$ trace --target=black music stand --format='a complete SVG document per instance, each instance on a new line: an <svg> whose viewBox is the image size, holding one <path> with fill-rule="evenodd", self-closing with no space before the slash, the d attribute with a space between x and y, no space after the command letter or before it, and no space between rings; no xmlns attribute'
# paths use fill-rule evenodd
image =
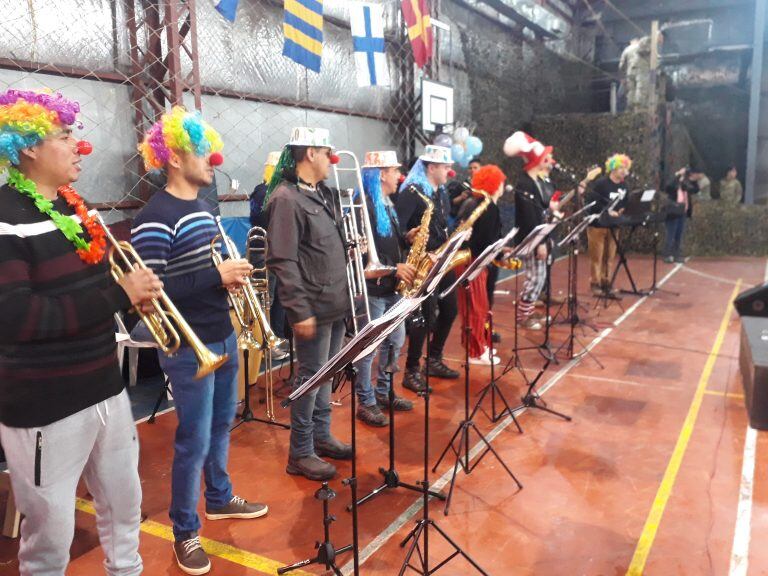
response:
<svg viewBox="0 0 768 576"><path fill-rule="evenodd" d="M290 424L264 418L256 417L251 408L250 396L251 388L255 385L250 383L249 366L249 359L250 349L246 348L242 349L243 356L244 394L243 409L239 416L239 421L229 431L233 431L243 424L253 422L257 422L281 428L286 430L290 430ZM270 354L271 350L267 350L263 353ZM265 371L265 378L268 377Z"/></svg>
<svg viewBox="0 0 768 576"><path fill-rule="evenodd" d="M633 288L635 288L634 280L629 269L626 265L626 257L622 247L619 243L616 233L616 226L612 225L607 225L609 231L613 240L616 245L620 261L616 266L611 276L608 286L604 287L603 291L596 299L594 308L598 308L602 302L604 309L609 308L609 303L613 301L618 303L619 307L623 310L620 300L614 293L613 287L619 270L623 263ZM596 221L609 224L610 212L615 210L624 199L626 194L622 193L618 193L614 199L600 212Z"/></svg>
<svg viewBox="0 0 768 576"><path fill-rule="evenodd" d="M461 285L465 304L464 345L465 352L464 377L464 419L462 420L432 469L433 474L449 451L453 451L456 458L454 465L444 512L447 516L450 505L457 475L460 466L466 474L470 474L489 452L493 455L521 490L522 485L499 455L493 448L483 433L478 429L473 420L476 409L470 415L470 380L469 341L471 333L471 327L469 321L469 313L470 301L469 296L470 284L494 259L507 243L518 232L515 227L507 237L501 239L487 247L482 254L471 262L460 277L447 289L440 294L439 298L444 298ZM484 444L485 448L472 465L470 465L470 435L473 430ZM514 413L510 410L510 414L518 426ZM491 360L494 354L490 349ZM458 437L458 448L455 446Z"/></svg>
<svg viewBox="0 0 768 576"><path fill-rule="evenodd" d="M299 386L280 405L286 407L307 393L343 373L354 391L355 388L356 373L354 362L374 351L397 326L421 304L423 298L402 300L379 319L370 322L319 370ZM341 482L350 487L352 497L353 539L352 549L353 553L354 574L359 576L359 550L358 539L359 535L357 505L357 471L356 464L357 452L356 429L356 394L351 394L351 422L352 468L350 477ZM305 560L284 568L295 569L312 562L321 562L326 564L326 568L338 571L334 561L337 551L329 541L322 544L323 559L317 558L311 561ZM341 550L346 551L351 548L345 546Z"/></svg>
<svg viewBox="0 0 768 576"><path fill-rule="evenodd" d="M559 243L558 247L568 246L569 251L568 260L568 276L569 280L568 297L568 314L569 334L567 338L556 352L565 349L568 359L579 358L587 354L603 369L605 367L578 338L575 333L575 327L581 323L597 331L596 327L584 321L579 315L578 288L578 267L579 243L581 236L589 225L599 216L595 215L588 215L575 225L568 235ZM582 347L582 352L574 354L574 345L577 341ZM576 216L590 208L593 202L572 216Z"/></svg>

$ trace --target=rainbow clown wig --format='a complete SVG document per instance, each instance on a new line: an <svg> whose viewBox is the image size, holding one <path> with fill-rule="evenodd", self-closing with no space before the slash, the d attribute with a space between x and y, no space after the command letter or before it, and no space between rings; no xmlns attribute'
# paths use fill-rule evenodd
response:
<svg viewBox="0 0 768 576"><path fill-rule="evenodd" d="M373 207L375 218L375 227L380 236L387 237L391 237L393 232L391 221L387 212L385 204L384 196L381 189L381 168L364 168L362 171L362 178L365 194L370 200Z"/></svg>
<svg viewBox="0 0 768 576"><path fill-rule="evenodd" d="M614 171L620 168L626 168L626 170L630 170L632 165L632 161L630 157L624 154L615 154L608 158L605 166L607 175Z"/></svg>
<svg viewBox="0 0 768 576"><path fill-rule="evenodd" d="M38 144L48 136L74 124L80 108L78 103L69 100L59 93L47 93L30 91L8 90L0 95L0 171L12 165L18 165L20 151Z"/></svg>
<svg viewBox="0 0 768 576"><path fill-rule="evenodd" d="M223 143L219 134L208 124L203 120L200 112L189 112L182 107L174 106L170 113L163 114L160 120L149 129L138 149L144 161L146 170L165 168L171 156L173 151L184 152L191 152L198 156L203 156L208 153L219 152L223 149Z"/></svg>

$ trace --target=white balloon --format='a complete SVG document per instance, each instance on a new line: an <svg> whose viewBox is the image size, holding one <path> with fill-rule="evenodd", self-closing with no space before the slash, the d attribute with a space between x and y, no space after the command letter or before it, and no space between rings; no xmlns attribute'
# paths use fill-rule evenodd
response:
<svg viewBox="0 0 768 576"><path fill-rule="evenodd" d="M465 127L459 127L454 131L453 136L453 141L458 144L463 144L469 136L469 130Z"/></svg>

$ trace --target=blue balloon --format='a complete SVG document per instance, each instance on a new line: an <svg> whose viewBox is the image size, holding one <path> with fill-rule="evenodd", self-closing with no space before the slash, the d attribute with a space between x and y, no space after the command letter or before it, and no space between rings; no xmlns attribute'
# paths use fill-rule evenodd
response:
<svg viewBox="0 0 768 576"><path fill-rule="evenodd" d="M474 136L470 136L465 143L467 153L473 156L478 156L482 152L483 148L483 143L478 137Z"/></svg>
<svg viewBox="0 0 768 576"><path fill-rule="evenodd" d="M454 144L451 148L451 152L453 161L461 164L465 157L465 152L464 147L459 144Z"/></svg>
<svg viewBox="0 0 768 576"><path fill-rule="evenodd" d="M463 169L467 169L471 160L470 156L464 155L458 163L461 168Z"/></svg>
<svg viewBox="0 0 768 576"><path fill-rule="evenodd" d="M446 134L439 134L434 140L434 144L439 146L448 147L452 147L452 139L450 135Z"/></svg>

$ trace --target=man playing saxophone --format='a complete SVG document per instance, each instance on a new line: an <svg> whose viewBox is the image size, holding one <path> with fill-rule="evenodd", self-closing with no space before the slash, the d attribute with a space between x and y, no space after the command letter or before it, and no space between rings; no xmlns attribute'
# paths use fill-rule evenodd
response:
<svg viewBox="0 0 768 576"><path fill-rule="evenodd" d="M400 298L395 289L398 281L413 282L416 270L412 265L404 263L406 243L390 198L397 189L401 176L396 152L392 151L367 152L362 171L364 192L360 202L366 202L371 228L370 232L381 264L395 269L383 276L377 275L366 280L371 321L377 319L398 302ZM366 424L376 427L386 426L389 422L382 410L389 408L389 378L385 370L390 360L395 366L405 339L405 325L401 324L380 346L375 390L371 378L371 371L375 352L357 362L357 392L360 403L357 410L357 418ZM395 396L392 410L401 411L412 411L413 405L409 400ZM390 346L394 352L390 359Z"/></svg>
<svg viewBox="0 0 768 576"><path fill-rule="evenodd" d="M407 176L397 200L396 210L401 230L410 244L414 242L417 234L427 234L426 251L437 250L447 239L448 201L443 191L451 170L452 161L450 148L428 145ZM423 309L437 310L437 321L432 323L432 339L430 345L430 356L427 360L426 368L431 376L442 378L458 378L459 374L444 364L442 357L444 346L458 312L456 296L453 292L444 298L433 300L430 305L425 305ZM405 388L421 394L425 389L425 382L421 370L421 356L427 336L426 326L413 322L410 329L406 370L403 382ZM433 213L426 230L421 230L422 217L427 207L422 197L429 198L433 205ZM437 291L449 287L455 279L454 274L450 272L443 277Z"/></svg>
<svg viewBox="0 0 768 576"><path fill-rule="evenodd" d="M201 472L205 479L206 518L210 520L262 517L269 511L265 504L251 503L234 494L227 468L230 427L235 415L237 400L238 349L230 317L226 290L237 290L246 283L252 268L244 259L228 259L214 267L211 255L211 242L219 232L208 204L198 197L199 189L213 182L213 167L223 162L221 136L196 113L176 106L149 129L139 149L147 169L163 169L167 175L166 188L156 192L134 220L132 243L141 257L164 281L167 294L203 342L216 354L228 354L230 359L216 371L196 380L197 363L192 348L183 345L173 357L160 356L161 367L172 383L178 423L175 440L171 484L171 504L169 513L175 538L174 551L179 567L188 574L207 574L211 565L197 535L201 525L197 512Z"/></svg>

